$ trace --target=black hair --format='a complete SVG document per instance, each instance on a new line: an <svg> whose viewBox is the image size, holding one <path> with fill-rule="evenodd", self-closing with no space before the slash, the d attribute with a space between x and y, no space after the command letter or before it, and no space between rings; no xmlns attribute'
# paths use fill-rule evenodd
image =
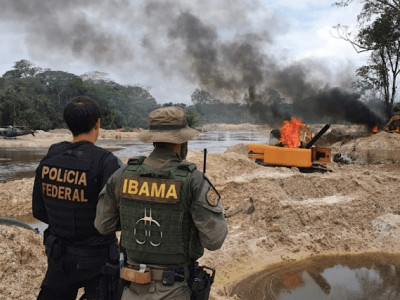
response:
<svg viewBox="0 0 400 300"><path fill-rule="evenodd" d="M63 114L64 119L68 127L74 136L76 136L83 133L87 133L92 130L100 116L100 110L96 102L87 97L79 96L74 98L65 106Z"/></svg>

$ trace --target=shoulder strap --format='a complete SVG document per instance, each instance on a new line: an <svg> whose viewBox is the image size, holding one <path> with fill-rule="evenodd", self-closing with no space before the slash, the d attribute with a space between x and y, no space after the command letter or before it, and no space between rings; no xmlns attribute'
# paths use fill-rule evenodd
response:
<svg viewBox="0 0 400 300"><path fill-rule="evenodd" d="M106 160L106 158L110 155L112 155L112 153L107 151L103 151L99 160L99 164L98 164L96 176L97 176L97 183L99 191L103 188L102 183L103 185L102 179L101 181L102 175L102 169L103 165ZM103 183L105 184L107 181L107 180Z"/></svg>
<svg viewBox="0 0 400 300"><path fill-rule="evenodd" d="M196 169L196 165L193 163L186 162L182 162L177 166L175 171L174 172L175 175L178 176L184 177L188 176L188 173L192 174L191 173ZM190 178L190 175L189 176Z"/></svg>
<svg viewBox="0 0 400 300"><path fill-rule="evenodd" d="M197 169L196 165L194 163L188 162L182 162L176 167L179 169L187 171L192 172L196 169Z"/></svg>
<svg viewBox="0 0 400 300"><path fill-rule="evenodd" d="M128 165L139 165L143 164L144 159L145 161L146 156L135 156L137 157L133 157L128 160Z"/></svg>

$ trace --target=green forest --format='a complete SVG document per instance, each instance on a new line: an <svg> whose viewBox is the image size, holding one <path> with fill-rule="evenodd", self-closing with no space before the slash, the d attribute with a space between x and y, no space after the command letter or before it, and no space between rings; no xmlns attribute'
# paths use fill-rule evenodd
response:
<svg viewBox="0 0 400 300"><path fill-rule="evenodd" d="M149 91L140 86L122 85L105 78L105 73L96 72L80 76L66 72L43 69L26 60L22 60L15 63L13 69L4 73L0 80L0 127L10 126L19 126L36 130L47 130L65 127L63 116L63 108L71 99L79 95L84 95L98 102L101 110L101 126L105 129L123 129L128 131L134 128L147 128L147 117L149 112L160 107L174 105L179 106L186 110L188 122L191 127L196 127L203 124L218 123L238 124L243 123L279 125L285 120L290 120L291 116L295 116L307 123L324 123L331 122L353 124L364 124L371 126L377 123L383 124L385 120L381 118L382 102L374 100L367 103L359 101L360 93L348 93L338 88L324 89L311 97L297 100L291 104L286 103L279 93L271 89L259 101L240 103L228 103L215 98L205 90L195 89L191 95L190 104L172 102L159 104Z"/></svg>
<svg viewBox="0 0 400 300"><path fill-rule="evenodd" d="M21 126L33 129L47 130L65 127L62 115L65 104L78 95L83 95L97 101L101 109L101 123L103 128L108 129L124 128L128 130L132 128L147 128L147 116L150 111L163 106L178 105L186 110L189 124L194 127L204 123L231 123L254 122L254 117L252 117L247 107L237 104L225 104L217 101L211 102L197 99L195 92L192 97L193 105L187 105L183 103L173 103L159 104L153 96L144 88L139 86L121 85L109 80L100 79L95 75L84 78L77 75L61 71L45 70L35 66L31 61L22 60L15 63L13 69L4 73L0 80L0 127L11 126Z"/></svg>
<svg viewBox="0 0 400 300"><path fill-rule="evenodd" d="M79 95L85 95L98 102L101 109L102 119L102 127L109 129L127 127L141 127L145 125L148 112L158 107L154 98L143 88L134 86L123 86L116 83L90 79L84 80L78 76L67 72L46 70L34 66L31 62L23 60L16 63L13 70L7 71L0 79L0 118L2 126L23 126L35 129L47 130L57 128L65 127L62 114L65 104L73 98Z"/></svg>

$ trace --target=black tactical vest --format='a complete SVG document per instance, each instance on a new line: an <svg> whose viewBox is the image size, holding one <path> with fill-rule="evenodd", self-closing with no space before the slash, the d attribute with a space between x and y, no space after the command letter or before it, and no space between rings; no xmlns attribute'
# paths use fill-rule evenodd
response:
<svg viewBox="0 0 400 300"><path fill-rule="evenodd" d="M101 164L109 152L85 142L74 149L69 149L59 152L49 151L49 154L41 161L40 172L41 189L45 205L49 218L49 227L53 234L61 238L72 239L82 239L96 235L100 235L94 227L94 222L98 197L101 187L98 178Z"/></svg>
<svg viewBox="0 0 400 300"><path fill-rule="evenodd" d="M181 163L176 167L164 169L154 169L142 164L144 157L139 157L130 160L121 177L122 182L120 192L120 216L122 232L122 243L129 259L142 263L155 264L170 264L181 265L190 263L202 255L204 250L199 240L198 233L190 216L190 199L189 182L191 174L197 167L191 163Z"/></svg>

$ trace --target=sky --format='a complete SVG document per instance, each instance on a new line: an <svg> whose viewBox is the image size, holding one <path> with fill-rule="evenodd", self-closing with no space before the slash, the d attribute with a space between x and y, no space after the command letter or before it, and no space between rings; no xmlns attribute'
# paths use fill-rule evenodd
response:
<svg viewBox="0 0 400 300"><path fill-rule="evenodd" d="M333 7L331 0L204 0L200 1L178 0L108 0L104 1L90 0L85 1L71 0L3 0L0 15L0 75L11 69L17 61L25 59L44 69L69 72L78 75L95 71L107 73L108 78L122 85L139 85L149 90L158 103L174 102L190 104L192 92L197 88L208 91L217 98L226 101L242 101L253 97L261 97L272 87L288 99L306 95L307 91L325 86L349 88L357 67L366 62L367 56L356 53L349 43L335 37L334 24L355 25L360 8L356 4L346 8Z"/></svg>

